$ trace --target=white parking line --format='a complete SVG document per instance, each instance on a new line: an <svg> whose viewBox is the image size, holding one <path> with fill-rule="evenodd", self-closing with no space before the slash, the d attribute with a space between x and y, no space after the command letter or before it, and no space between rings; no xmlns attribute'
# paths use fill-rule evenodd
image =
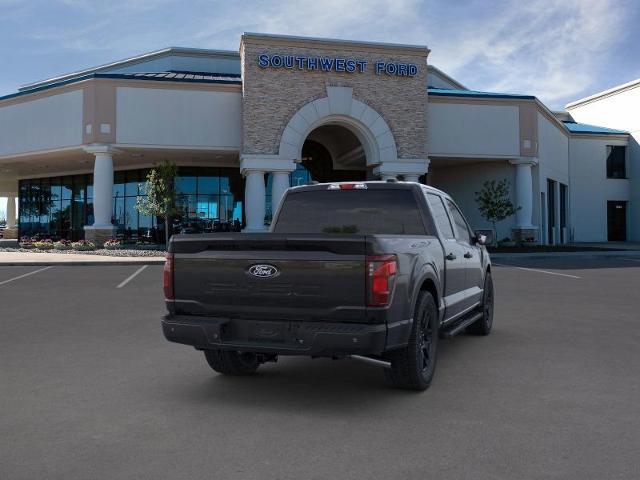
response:
<svg viewBox="0 0 640 480"><path fill-rule="evenodd" d="M145 265L141 267L119 284L116 288L121 288L128 284L128 283L144 270L149 266Z"/></svg>
<svg viewBox="0 0 640 480"><path fill-rule="evenodd" d="M20 279L30 276L45 270L52 268L52 266L49 266L42 268L22 275L0 282L0 286L14 281Z"/></svg>
<svg viewBox="0 0 640 480"><path fill-rule="evenodd" d="M511 265L501 264L492 263L495 265L504 267L508 267L522 270L535 272L566 277L578 279L582 278L582 277L574 275L567 274L537 269L522 267L515 266Z"/></svg>

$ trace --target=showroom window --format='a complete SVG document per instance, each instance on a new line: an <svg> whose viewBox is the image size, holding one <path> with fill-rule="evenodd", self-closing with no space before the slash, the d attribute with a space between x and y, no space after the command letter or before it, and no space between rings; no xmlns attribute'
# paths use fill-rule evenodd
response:
<svg viewBox="0 0 640 480"><path fill-rule="evenodd" d="M21 236L39 236L44 238L77 240L84 238L84 225L93 225L93 177L89 174L70 176L21 180L19 186L19 230ZM179 168L176 180L178 214L172 221L172 233L192 233L241 230L243 218L244 181L236 168ZM147 170L128 170L114 172L112 207L113 214L112 221L115 228L115 236L128 242L145 241L155 243L164 243L164 223L161 219L141 214L136 208L137 198L145 195Z"/></svg>
<svg viewBox="0 0 640 480"><path fill-rule="evenodd" d="M607 178L612 179L622 179L626 178L626 146L607 146L607 160L606 164L607 172Z"/></svg>

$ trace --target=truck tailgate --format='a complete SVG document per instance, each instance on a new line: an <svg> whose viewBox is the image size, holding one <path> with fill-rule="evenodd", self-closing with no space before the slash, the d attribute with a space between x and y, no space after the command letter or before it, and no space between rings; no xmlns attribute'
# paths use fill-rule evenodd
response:
<svg viewBox="0 0 640 480"><path fill-rule="evenodd" d="M313 320L364 321L366 317L366 295L365 262L367 250L366 236L309 235L269 234L225 234L173 236L170 250L174 253L175 310L179 314L193 314L223 317L289 320Z"/></svg>

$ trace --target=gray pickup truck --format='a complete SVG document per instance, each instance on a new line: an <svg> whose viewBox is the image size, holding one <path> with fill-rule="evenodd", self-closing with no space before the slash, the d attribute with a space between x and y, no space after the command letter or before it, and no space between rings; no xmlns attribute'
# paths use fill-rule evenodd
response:
<svg viewBox="0 0 640 480"><path fill-rule="evenodd" d="M277 360L277 355L301 355L314 357L353 358L384 366L386 378L393 386L424 391L432 381L436 364L438 339L465 331L486 336L492 328L494 294L489 257L484 247L485 237L474 233L451 198L441 191L413 182L376 182L316 184L288 189L275 216L269 233L174 235L170 243L163 275L167 314L161 322L166 339L202 350L208 363L216 372L232 375L252 375L263 362Z"/></svg>

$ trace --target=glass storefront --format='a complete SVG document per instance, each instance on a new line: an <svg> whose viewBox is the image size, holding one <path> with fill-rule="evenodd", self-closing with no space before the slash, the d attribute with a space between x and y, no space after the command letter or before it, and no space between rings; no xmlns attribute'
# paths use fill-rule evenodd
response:
<svg viewBox="0 0 640 480"><path fill-rule="evenodd" d="M92 175L76 175L70 176L37 179L21 180L19 186L19 230L21 236L30 236L39 235L43 237L74 239L83 238L83 225L93 223L92 186Z"/></svg>
<svg viewBox="0 0 640 480"><path fill-rule="evenodd" d="M85 175L21 180L19 188L19 227L21 236L38 236L55 239L61 238L75 240L84 238L83 226L93 224L93 175ZM242 228L243 214L244 182L237 168L191 168L179 167L176 182L178 215L172 221L172 233L193 233L217 231L238 231ZM160 243L164 241L164 224L161 219L140 214L135 207L138 196L144 196L147 170L116 171L114 175L113 200L113 223L116 228L116 236L126 241L147 241Z"/></svg>

